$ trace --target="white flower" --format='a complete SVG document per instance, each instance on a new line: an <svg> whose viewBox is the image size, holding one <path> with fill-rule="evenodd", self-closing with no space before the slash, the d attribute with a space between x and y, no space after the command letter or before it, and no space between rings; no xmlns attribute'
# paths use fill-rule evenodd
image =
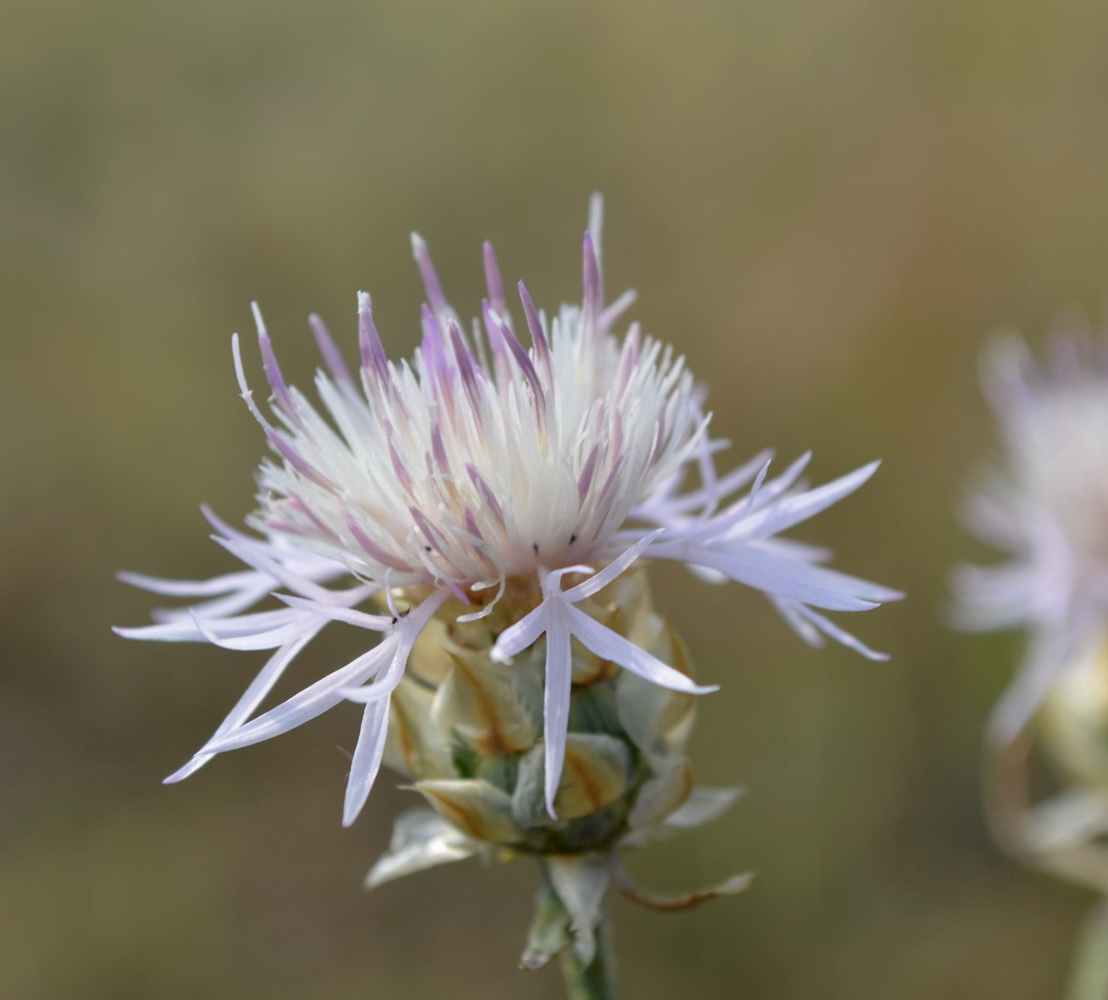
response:
<svg viewBox="0 0 1108 1000"><path fill-rule="evenodd" d="M1011 560L991 567L964 566L955 573L954 588L960 599L959 623L968 628L987 630L1023 626L1031 631L1030 645L1018 675L997 706L992 722L993 737L1007 742L1022 730L1054 685L1103 635L1108 609L1108 342L1075 335L1057 337L1050 365L1038 367L1015 335L999 339L985 358L984 387L997 416L1006 450L1002 463L981 479L965 510L966 525L980 538L1011 553Z"/></svg>
<svg viewBox="0 0 1108 1000"><path fill-rule="evenodd" d="M274 649L271 658L214 735L170 781L189 775L213 755L275 736L348 699L366 704L348 783L344 822L353 822L370 789L382 757L389 701L418 634L451 595L473 607L462 619L487 616L502 598L518 617L500 636L493 654L504 662L545 634L546 664L545 720L547 805L552 810L565 744L571 637L624 668L672 689L706 691L573 605L610 582L641 556L681 561L710 582L734 580L763 591L807 641L819 645L824 634L881 660L815 609L859 612L900 594L823 567L825 552L775 537L851 493L873 473L876 463L813 490L800 483L805 457L771 480L768 453L720 478L712 457L725 443L709 439L697 391L682 358L632 324L622 339L612 329L634 295L604 304L599 248L601 210L596 198L584 242L584 302L549 316L536 310L521 283L519 295L530 348L519 341L492 248L484 247L488 295L479 321L466 331L445 298L423 241L413 236L414 253L426 287L422 343L411 362L388 361L365 293L359 296L360 366L352 373L317 317L311 322L327 370L315 378L322 411L284 381L258 309L254 309L274 419L264 416L248 389L237 338L232 343L242 396L264 429L275 456L260 467L259 509L248 521L259 536L240 534L208 513L217 541L250 568L209 581L185 584L126 574L125 580L161 594L204 599L188 608L156 612L157 625L118 631L131 638L173 641L199 640L234 649ZM278 706L251 718L290 661L332 620L383 633L380 644ZM283 601L282 609L245 613L269 594ZM372 614L356 607L372 597L391 614ZM400 610L396 588L422 598ZM699 474L699 486L680 491L690 469Z"/></svg>

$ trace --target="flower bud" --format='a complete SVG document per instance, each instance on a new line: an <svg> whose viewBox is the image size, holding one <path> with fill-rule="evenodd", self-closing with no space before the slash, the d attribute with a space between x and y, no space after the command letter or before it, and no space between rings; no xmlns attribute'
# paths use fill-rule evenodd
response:
<svg viewBox="0 0 1108 1000"><path fill-rule="evenodd" d="M501 602L480 619L457 620L466 613L459 602L446 604L415 645L408 671L392 696L385 762L411 779L431 808L417 807L399 817L389 849L366 878L371 886L426 867L477 854L498 857L532 853L542 859L546 880L524 965L534 968L567 945L583 961L591 956L604 893L610 882L641 902L667 909L681 908L746 885L744 878L677 900L656 900L631 887L615 859L617 850L667 838L715 818L736 799L735 790L697 788L685 752L695 719L694 695L661 687L574 644L572 686L563 767L549 813L545 793L545 746L542 730L546 652L541 641L502 664L490 656L500 631L526 614L538 598L533 589L508 584ZM583 611L688 677L691 673L687 652L677 635L653 610L644 570L637 567L579 605Z"/></svg>
<svg viewBox="0 0 1108 1000"><path fill-rule="evenodd" d="M1068 781L1108 795L1108 637L1101 637L1085 649L1080 657L1055 683L1040 712L1039 720L1044 748Z"/></svg>

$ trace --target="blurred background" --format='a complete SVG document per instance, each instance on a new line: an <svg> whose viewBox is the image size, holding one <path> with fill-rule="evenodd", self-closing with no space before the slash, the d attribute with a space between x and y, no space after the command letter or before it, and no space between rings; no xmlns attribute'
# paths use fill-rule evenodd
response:
<svg viewBox="0 0 1108 1000"><path fill-rule="evenodd" d="M548 307L579 295L579 244L590 190L607 194L606 266L610 289L639 288L634 314L711 381L715 433L731 438L736 461L769 444L788 458L811 446L820 481L882 456L880 475L802 536L835 545L839 567L908 590L911 599L847 623L894 658L887 665L802 646L757 594L657 570L658 598L722 692L704 701L694 755L702 781L744 784L749 794L723 821L633 859L639 878L664 891L751 869L759 875L747 895L672 917L616 903L623 982L628 998L927 999L944 995L1031 1000L1060 996L1075 928L1091 899L1001 858L987 840L979 810L979 732L1020 651L1019 637L957 636L943 626L947 569L960 558L989 558L959 530L953 512L970 472L993 451L993 432L976 384L980 343L998 325L1017 326L1036 344L1062 307L1097 313L1108 284L1108 6L1072 0L853 0L402 3L16 0L0 13L0 630L0 996L14 1000L433 997L558 998L558 974L515 971L536 876L527 862L493 870L462 863L363 893L360 878L386 843L391 817L413 799L383 776L360 823L340 829L341 791L358 710L336 711L282 739L220 759L181 786L159 784L205 739L252 676L263 655L123 642L108 626L145 622L150 598L113 581L115 569L202 578L231 567L197 512L203 500L234 522L249 512L262 440L234 387L228 336L251 329L249 300L261 301L288 375L305 384L316 364L304 317L315 309L352 348L356 289L370 289L391 352L413 347L421 294L407 239L413 228L428 238L454 304L471 315L481 296L480 241L494 239L505 271ZM313 648L316 669L338 661L348 637Z"/></svg>

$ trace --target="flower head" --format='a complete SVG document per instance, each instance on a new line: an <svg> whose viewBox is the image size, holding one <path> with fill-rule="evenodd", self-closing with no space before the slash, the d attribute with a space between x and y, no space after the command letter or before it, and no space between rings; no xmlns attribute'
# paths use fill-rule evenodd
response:
<svg viewBox="0 0 1108 1000"><path fill-rule="evenodd" d="M1011 739L1025 726L1064 672L1091 658L1087 655L1103 636L1108 614L1108 343L1073 334L1058 336L1050 363L1037 366L1018 337L1000 338L986 358L985 391L996 413L1006 450L1001 463L981 479L966 508L966 525L982 539L1012 554L1009 561L990 567L962 566L954 578L961 623L970 628L992 629L1022 626L1031 630L1031 642L1019 674L997 706L992 733L1003 742Z"/></svg>
<svg viewBox="0 0 1108 1000"><path fill-rule="evenodd" d="M189 775L215 754L268 739L348 700L365 705L347 788L344 822L351 823L365 801L384 754L390 703L414 646L429 622L445 614L462 625L494 614L503 627L492 640L491 659L503 664L541 641L546 656L543 704L545 809L553 816L565 754L575 645L653 683L690 694L709 691L581 608L643 556L682 562L711 583L733 580L763 591L801 636L816 645L827 635L873 658L880 658L820 612L860 611L901 595L824 567L825 552L776 537L852 492L873 474L875 463L814 490L800 482L807 455L770 479L768 453L721 477L713 459L725 442L710 439L698 392L682 358L632 324L621 338L614 330L634 295L605 304L600 253L600 201L594 198L583 250L584 300L550 316L536 309L521 282L518 319L512 317L493 250L483 251L488 291L477 320L466 330L446 298L423 241L413 236L414 255L426 288L421 344L410 363L388 360L365 293L358 296L360 363L352 372L319 319L310 321L326 367L315 378L320 407L284 380L259 311L255 315L272 416L265 416L249 388L237 338L232 342L241 395L266 433L272 454L259 471L258 511L247 521L256 535L237 532L209 513L216 540L248 568L205 582L175 582L131 575L124 579L155 592L202 600L188 608L158 612L156 625L119 631L132 638L207 641L230 648L276 650L208 743L170 781ZM376 646L286 701L252 718L287 664L333 620L382 633ZM271 594L284 603L277 610L248 610ZM696 486L683 488L690 471L700 478Z"/></svg>

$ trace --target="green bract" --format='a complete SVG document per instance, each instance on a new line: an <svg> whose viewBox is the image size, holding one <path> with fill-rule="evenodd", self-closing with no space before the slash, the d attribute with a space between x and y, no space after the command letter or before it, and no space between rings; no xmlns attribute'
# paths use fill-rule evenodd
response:
<svg viewBox="0 0 1108 1000"><path fill-rule="evenodd" d="M541 641L504 665L489 655L500 631L536 603L540 596L525 587L510 589L484 619L457 622L464 609L447 602L416 643L406 673L393 695L384 762L405 776L426 801L398 817L389 849L366 877L370 887L431 866L480 854L505 860L528 853L540 857L546 877L524 965L538 968L569 941L585 966L591 961L605 893L610 883L646 904L677 909L746 886L745 876L691 897L658 901L631 886L616 857L620 849L664 839L716 818L737 798L739 790L697 787L686 751L695 720L695 696L655 685L575 645L573 651L573 685L565 761L554 802L557 819L545 809L542 731L545 652ZM692 672L681 640L652 607L645 571L637 566L580 606L584 612L688 676Z"/></svg>

